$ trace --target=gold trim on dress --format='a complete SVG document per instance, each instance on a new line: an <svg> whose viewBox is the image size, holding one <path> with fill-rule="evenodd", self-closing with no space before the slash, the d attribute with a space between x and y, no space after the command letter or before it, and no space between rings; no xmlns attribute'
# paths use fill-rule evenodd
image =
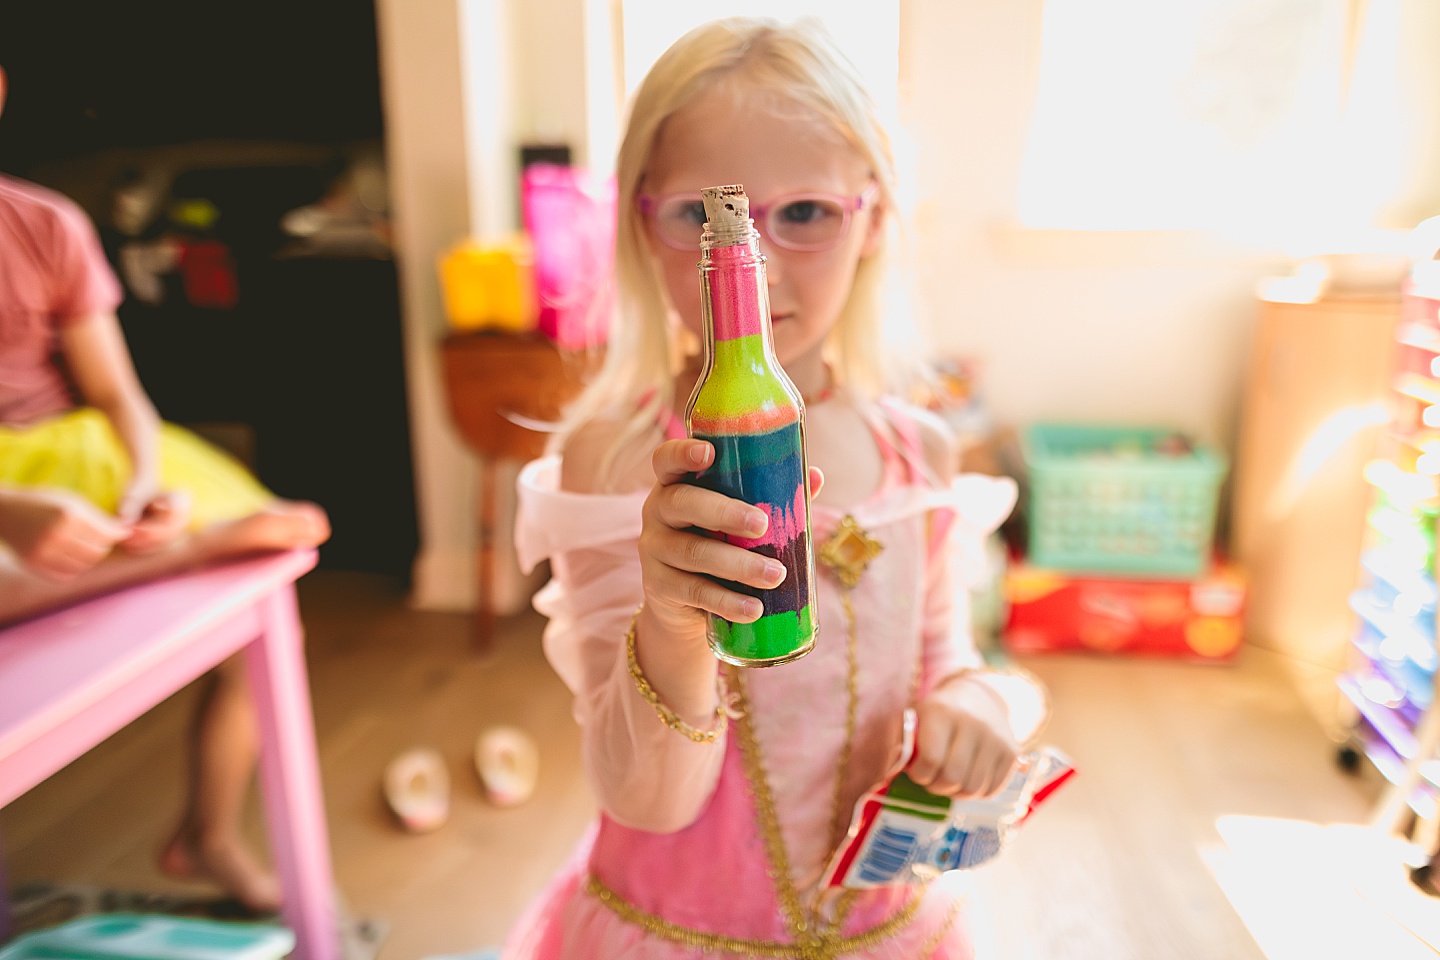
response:
<svg viewBox="0 0 1440 960"><path fill-rule="evenodd" d="M912 920L924 898L915 895L896 914L866 931L845 937L834 930L810 934L794 942L741 938L695 930L672 923L632 905L591 873L585 880L585 891L595 897L623 921L639 927L658 939L706 951L722 951L759 960L834 960L849 953L875 946L892 937ZM942 938L954 919L947 921L938 931Z"/></svg>
<svg viewBox="0 0 1440 960"><path fill-rule="evenodd" d="M832 805L831 831L828 845L833 849L838 845L848 829L849 821L843 808L843 794L848 775L857 723L858 701L858 629L852 601L851 589L847 587L842 590L842 601L847 623L847 672L846 679L847 705L845 735L838 763Z"/></svg>
<svg viewBox="0 0 1440 960"><path fill-rule="evenodd" d="M770 864L767 874L772 880L780 910L793 942L739 938L683 927L634 906L590 873L584 889L622 920L659 939L706 951L721 951L758 960L831 960L877 945L901 932L914 918L924 898L923 892L913 896L892 916L866 931L845 937L841 932L861 891L849 888L837 895L829 922L820 919L818 896L814 908L807 911L791 876L789 858L752 721L742 673L732 666L729 686L737 708L734 713L743 770L751 791L759 831ZM848 514L818 552L818 560L833 571L841 586L841 596L847 622L846 733L838 761L832 813L832 847L838 843L848 825L842 806L857 724L858 700L858 627L851 594L872 559L884 548ZM640 672L634 654L634 620L626 640L631 674L644 697L667 724L699 742L712 741L727 721L723 696L716 731L699 731L675 717L674 723ZM925 944L919 957L929 957L951 929L960 910L958 901Z"/></svg>

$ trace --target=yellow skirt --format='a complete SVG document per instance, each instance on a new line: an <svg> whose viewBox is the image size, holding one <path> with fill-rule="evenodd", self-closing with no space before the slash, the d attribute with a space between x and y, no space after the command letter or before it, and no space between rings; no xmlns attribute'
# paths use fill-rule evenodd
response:
<svg viewBox="0 0 1440 960"><path fill-rule="evenodd" d="M107 512L114 513L131 474L129 457L106 417L94 408L82 408L25 427L0 426L0 484L16 487L57 487L77 493ZM160 435L160 484L163 490L183 490L191 496L192 530L253 514L276 499L239 462L186 429L165 422Z"/></svg>

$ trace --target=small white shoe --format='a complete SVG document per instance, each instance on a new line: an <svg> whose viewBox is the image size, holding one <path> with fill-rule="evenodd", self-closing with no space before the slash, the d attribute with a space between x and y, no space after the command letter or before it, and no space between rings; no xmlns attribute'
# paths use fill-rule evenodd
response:
<svg viewBox="0 0 1440 960"><path fill-rule="evenodd" d="M383 787L385 798L391 810L407 830L417 833L429 832L443 825L448 818L450 801L450 779L444 760L435 750L427 748L415 748L398 755L386 767Z"/></svg>
<svg viewBox="0 0 1440 960"><path fill-rule="evenodd" d="M517 727L501 726L488 729L481 734L477 742L475 757L477 770L488 798L494 805L503 807L514 806L524 802L533 794L538 776L538 750L532 738Z"/></svg>

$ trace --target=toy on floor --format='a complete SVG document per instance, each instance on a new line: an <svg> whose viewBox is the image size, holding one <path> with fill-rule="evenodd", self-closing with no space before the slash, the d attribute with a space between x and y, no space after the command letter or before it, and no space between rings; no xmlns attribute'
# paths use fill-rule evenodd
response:
<svg viewBox="0 0 1440 960"><path fill-rule="evenodd" d="M532 738L516 727L500 726L483 731L477 742L475 754L476 768L490 803L500 807L514 806L523 803L533 794L538 776L538 750Z"/></svg>
<svg viewBox="0 0 1440 960"><path fill-rule="evenodd" d="M27 934L0 950L0 960L176 960L281 960L295 948L295 937L289 929L265 924L239 924L155 915L105 914L81 918L51 929Z"/></svg>
<svg viewBox="0 0 1440 960"><path fill-rule="evenodd" d="M450 779L444 760L436 751L426 748L415 748L401 754L392 760L385 770L383 788L385 798L391 810L407 830L417 833L429 832L443 825L448 818L450 803Z"/></svg>

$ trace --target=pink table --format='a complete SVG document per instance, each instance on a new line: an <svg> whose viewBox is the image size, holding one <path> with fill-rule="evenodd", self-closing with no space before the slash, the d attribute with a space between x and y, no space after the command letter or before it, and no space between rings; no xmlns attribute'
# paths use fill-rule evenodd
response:
<svg viewBox="0 0 1440 960"><path fill-rule="evenodd" d="M235 652L244 649L260 727L262 784L273 853L283 890L282 918L297 934L296 960L338 960L340 954L333 886L301 632L293 582L316 564L316 553L306 550L266 556L122 591L0 631L0 807L12 800ZM3 872L0 868L0 936L5 929Z"/></svg>

